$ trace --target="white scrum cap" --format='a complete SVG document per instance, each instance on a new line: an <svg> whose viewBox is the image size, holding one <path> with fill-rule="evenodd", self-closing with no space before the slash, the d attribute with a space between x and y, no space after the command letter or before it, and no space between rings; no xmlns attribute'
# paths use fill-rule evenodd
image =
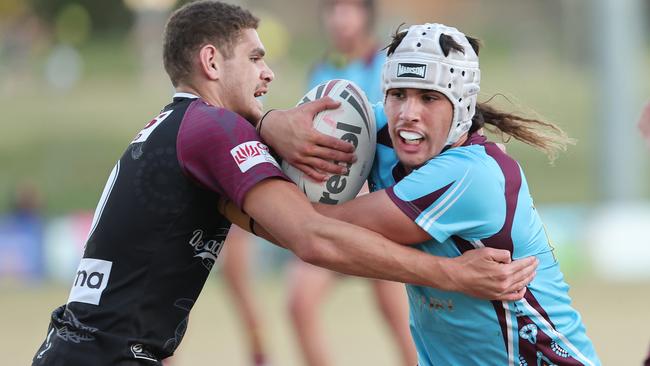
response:
<svg viewBox="0 0 650 366"><path fill-rule="evenodd" d="M475 111L477 99L480 88L480 73L478 56L463 33L454 28L435 23L426 23L421 25L414 25L405 30L406 35L384 64L382 75L382 86L384 94L391 88L410 88L434 90L444 94L451 102L454 108L452 123L445 146L455 143L465 133L469 131ZM449 36L465 50L460 52L452 48L446 57L440 44L440 38L443 34Z"/></svg>

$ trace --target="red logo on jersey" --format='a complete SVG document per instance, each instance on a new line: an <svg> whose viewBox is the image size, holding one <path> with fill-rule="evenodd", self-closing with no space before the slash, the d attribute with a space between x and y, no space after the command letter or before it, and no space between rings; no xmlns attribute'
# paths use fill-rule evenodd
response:
<svg viewBox="0 0 650 366"><path fill-rule="evenodd" d="M237 164L243 164L247 160L256 156L260 156L263 152L261 151L268 151L268 148L264 145L258 142L256 145L252 144L243 144L239 145L237 149L233 155Z"/></svg>
<svg viewBox="0 0 650 366"><path fill-rule="evenodd" d="M261 163L270 163L277 166L277 164L271 155L267 146L258 141L250 141L239 144L230 151L236 163L242 172L245 172L254 166Z"/></svg>
<svg viewBox="0 0 650 366"><path fill-rule="evenodd" d="M269 150L267 146L259 142L255 143L251 141L250 143L242 144L237 147L233 155L237 163L240 164L244 163L248 159L268 153Z"/></svg>

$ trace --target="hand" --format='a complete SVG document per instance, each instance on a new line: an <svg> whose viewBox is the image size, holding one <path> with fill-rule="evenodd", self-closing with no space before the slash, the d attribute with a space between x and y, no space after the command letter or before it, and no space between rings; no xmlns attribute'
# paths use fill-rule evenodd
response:
<svg viewBox="0 0 650 366"><path fill-rule="evenodd" d="M469 250L459 257L453 258L453 263L449 268L448 276L451 282L451 290L461 292L474 297L492 300L512 301L522 299L525 293L527 285L533 280L538 262L535 257L529 257L518 260L511 261L509 251L491 248L480 248L473 250Z"/></svg>
<svg viewBox="0 0 650 366"><path fill-rule="evenodd" d="M309 177L317 181L327 180L329 174L346 174L346 167L336 164L336 162L352 163L355 158L353 145L337 138L323 134L314 129L312 125L315 115L324 110L337 108L340 104L329 97L325 97L314 101L306 103L292 109L272 111L266 115L261 126L260 134L265 142L269 145L286 161L303 172Z"/></svg>
<svg viewBox="0 0 650 366"><path fill-rule="evenodd" d="M650 100L645 106L643 110L640 118L638 122L638 127L641 133L641 134L650 149Z"/></svg>

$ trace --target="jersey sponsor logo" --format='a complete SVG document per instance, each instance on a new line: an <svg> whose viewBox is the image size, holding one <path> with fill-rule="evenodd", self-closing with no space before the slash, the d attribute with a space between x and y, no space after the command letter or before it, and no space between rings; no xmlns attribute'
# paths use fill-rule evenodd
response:
<svg viewBox="0 0 650 366"><path fill-rule="evenodd" d="M195 253L194 257L201 258L202 262L206 269L211 270L223 246L228 229L219 229L219 232L215 239L206 239L204 231L201 229L197 229L193 231L192 236L189 241L189 245L193 248Z"/></svg>
<svg viewBox="0 0 650 366"><path fill-rule="evenodd" d="M108 283L112 266L112 262L103 260L88 258L82 258L74 279L72 287L67 303L75 302L79 302L96 305L99 305L102 294Z"/></svg>
<svg viewBox="0 0 650 366"><path fill-rule="evenodd" d="M426 64L402 63L398 63L397 73L397 77L404 77L419 78L424 79L426 74Z"/></svg>
<svg viewBox="0 0 650 366"><path fill-rule="evenodd" d="M268 147L264 144L258 141L249 141L240 144L233 148L230 152L237 165L241 171L243 173L255 166L262 163L270 163L280 168L278 164L271 154Z"/></svg>
<svg viewBox="0 0 650 366"><path fill-rule="evenodd" d="M130 349L132 353L134 358L139 359L143 359L156 362L160 361L152 354L152 353L145 349L144 345L137 343L139 344L135 344L131 345Z"/></svg>
<svg viewBox="0 0 650 366"><path fill-rule="evenodd" d="M144 127L135 137L131 143L138 143L146 141L150 135L161 123L163 121L174 111L170 110L163 112L149 122Z"/></svg>

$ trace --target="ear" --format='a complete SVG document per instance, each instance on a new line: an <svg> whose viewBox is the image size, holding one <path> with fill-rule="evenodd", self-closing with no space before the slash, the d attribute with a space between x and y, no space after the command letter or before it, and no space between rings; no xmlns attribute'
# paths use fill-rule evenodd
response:
<svg viewBox="0 0 650 366"><path fill-rule="evenodd" d="M214 46L210 44L205 44L199 51L199 57L200 69L207 78L211 80L217 80L220 78L221 66L220 67L222 58L220 53L218 51Z"/></svg>

